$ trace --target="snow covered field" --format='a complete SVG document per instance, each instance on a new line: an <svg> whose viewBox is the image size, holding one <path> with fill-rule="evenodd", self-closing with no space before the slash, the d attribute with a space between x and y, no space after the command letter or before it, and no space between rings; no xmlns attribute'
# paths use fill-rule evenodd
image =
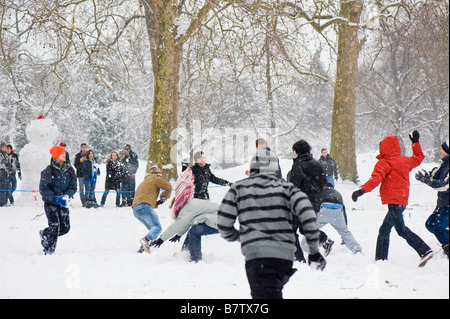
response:
<svg viewBox="0 0 450 319"><path fill-rule="evenodd" d="M71 208L71 230L67 235L60 237L55 254L50 256L43 255L38 232L47 226L42 203L38 193L38 207L31 193L15 193L16 198L23 196L28 198L25 203L12 207L0 208L0 298L128 298L193 299L249 299L250 294L239 244L226 242L218 235L203 237L203 261L197 264L187 263L185 254L180 252L181 243L165 243L151 254L136 254L140 239L148 232L134 217L131 208L116 208L114 204L115 193L110 193L105 207L94 209L82 208L77 194ZM284 297L288 299L349 298L409 298L414 299L437 298L449 299L449 261L440 251L423 269L417 267L419 257L393 229L391 236L390 256L389 261L375 262L374 257L377 232L387 211L387 206L382 206L377 189L361 197L357 203L351 202L351 194L358 186L348 183L338 182L337 187L344 197L349 221L349 228L363 248L364 255L354 255L344 246L339 245L341 240L333 228L326 226L324 230L335 243L333 250L326 259L328 264L324 272L314 271L304 264L294 263L298 271L284 288ZM415 181L412 172L411 177L411 193L409 206L404 214L406 224L436 251L441 248L436 239L424 226L426 220L433 210L436 202L436 191ZM365 182L369 176L376 161L375 154L367 154L358 158L360 181ZM216 175L232 181L243 179L246 166L225 170L212 170ZM164 230L172 223L169 207L165 204L157 210ZM229 187L216 187L211 184L210 192L212 200L220 203ZM290 169L292 162L288 160L281 160L284 177ZM141 163L137 179L138 183L143 180L145 164ZM97 190L104 190L104 173L97 185ZM420 167L429 169L438 164L425 164ZM102 194L96 194L99 202ZM106 171L103 164L102 173Z"/></svg>

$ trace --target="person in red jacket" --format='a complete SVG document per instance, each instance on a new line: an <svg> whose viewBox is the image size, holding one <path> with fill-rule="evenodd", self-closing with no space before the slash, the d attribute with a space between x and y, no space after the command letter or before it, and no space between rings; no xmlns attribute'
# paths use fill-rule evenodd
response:
<svg viewBox="0 0 450 319"><path fill-rule="evenodd" d="M409 136L412 142L413 157L401 156L401 148L397 136L388 136L381 142L379 147L380 153L377 157L378 161L370 178L361 188L352 194L352 198L354 202L362 195L371 191L381 184L380 192L382 204L388 204L388 212L379 231L376 250L376 260L387 260L390 240L390 232L394 226L399 236L405 239L410 246L415 249L421 258L421 265L427 262L432 256L432 250L421 238L410 230L405 224L403 216L403 212L408 204L410 183L409 178L410 171L421 164L425 157L419 142L419 131L414 131Z"/></svg>

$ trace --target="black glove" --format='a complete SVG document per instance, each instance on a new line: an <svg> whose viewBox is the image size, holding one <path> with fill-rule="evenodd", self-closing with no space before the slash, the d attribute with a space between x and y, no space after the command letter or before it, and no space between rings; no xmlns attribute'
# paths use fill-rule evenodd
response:
<svg viewBox="0 0 450 319"><path fill-rule="evenodd" d="M364 190L360 189L358 190L354 192L353 191L352 197L352 199L355 203L357 201L358 197L363 196L361 195L365 194Z"/></svg>
<svg viewBox="0 0 450 319"><path fill-rule="evenodd" d="M174 242L179 242L181 238L181 237L177 235L175 236L171 239L168 241L173 242L176 243Z"/></svg>
<svg viewBox="0 0 450 319"><path fill-rule="evenodd" d="M416 181L417 180L423 183L428 184L431 182L431 177L429 173L424 170L420 171L415 174Z"/></svg>
<svg viewBox="0 0 450 319"><path fill-rule="evenodd" d="M160 238L158 238L158 239L152 242L151 242L149 246L152 247L158 248L162 245L164 241Z"/></svg>
<svg viewBox="0 0 450 319"><path fill-rule="evenodd" d="M21 181L22 179L22 173L20 172L18 172L18 176Z"/></svg>
<svg viewBox="0 0 450 319"><path fill-rule="evenodd" d="M419 133L417 130L415 130L409 134L409 138L411 139L412 143L418 143L419 141L420 134Z"/></svg>
<svg viewBox="0 0 450 319"><path fill-rule="evenodd" d="M316 269L319 270L323 271L324 270L326 266L326 262L322 255L319 253L317 253L313 255L309 255L308 260L308 265L311 265L312 262L317 263Z"/></svg>

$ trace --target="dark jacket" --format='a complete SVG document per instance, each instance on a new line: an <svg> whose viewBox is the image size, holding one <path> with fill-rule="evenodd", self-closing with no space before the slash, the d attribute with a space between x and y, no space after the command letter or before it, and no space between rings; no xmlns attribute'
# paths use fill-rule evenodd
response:
<svg viewBox="0 0 450 319"><path fill-rule="evenodd" d="M211 172L210 168L210 164L206 164L203 168L199 164L195 164L192 168L192 172L194 176L195 180L194 182L195 188L194 198L202 199L205 200L209 200L209 195L208 188L209 182L224 186L228 186L232 184L225 180L221 179L217 177Z"/></svg>
<svg viewBox="0 0 450 319"><path fill-rule="evenodd" d="M96 182L96 178L94 179L93 180L94 174L96 174L95 178L96 177L100 175L100 170L98 167L96 172L93 172L93 163L91 160L87 159L82 164L82 177L83 177L85 181L90 181L92 184L95 179ZM98 166L97 162L95 162L97 164L97 168Z"/></svg>
<svg viewBox="0 0 450 319"><path fill-rule="evenodd" d="M119 190L121 187L121 183L123 167L120 161L108 161L106 167L106 174L105 185L105 189L110 190Z"/></svg>
<svg viewBox="0 0 450 319"><path fill-rule="evenodd" d="M338 178L338 174L337 165L334 159L329 155L326 156L328 157L324 157L323 154L318 161L320 163L321 163L324 169L325 173L327 177L334 177L335 180L339 179Z"/></svg>
<svg viewBox="0 0 450 319"><path fill-rule="evenodd" d="M322 202L325 203L332 203L344 205L343 199L341 194L335 189L332 187L325 187L323 191L322 198Z"/></svg>
<svg viewBox="0 0 450 319"><path fill-rule="evenodd" d="M78 178L82 178L83 177L82 172L82 158L86 159L86 154L84 155L83 156L81 151L75 155L74 167L75 167L77 171L76 175ZM67 156L66 159L67 161Z"/></svg>
<svg viewBox="0 0 450 319"><path fill-rule="evenodd" d="M51 159L51 163L46 169L41 172L41 177L39 186L39 190L43 200L45 203L57 205L54 201L54 197L57 196L69 195L72 199L77 190L77 178L75 172L69 161L62 165L62 166L53 159Z"/></svg>
<svg viewBox="0 0 450 319"><path fill-rule="evenodd" d="M128 155L126 158L121 160L120 162L122 166L121 182L125 184L130 184L131 182L131 176L134 169L133 163L130 161L130 157Z"/></svg>
<svg viewBox="0 0 450 319"><path fill-rule="evenodd" d="M430 173L431 177L431 181L427 184L438 191L437 208L442 208L449 207L449 161L450 157L446 157L442 159L442 164L438 167L434 168Z"/></svg>
<svg viewBox="0 0 450 319"><path fill-rule="evenodd" d="M320 211L322 200L322 192L327 182L325 173L322 165L309 154L301 154L295 159L291 170L288 174L288 182L292 183L303 192L307 195L316 213Z"/></svg>

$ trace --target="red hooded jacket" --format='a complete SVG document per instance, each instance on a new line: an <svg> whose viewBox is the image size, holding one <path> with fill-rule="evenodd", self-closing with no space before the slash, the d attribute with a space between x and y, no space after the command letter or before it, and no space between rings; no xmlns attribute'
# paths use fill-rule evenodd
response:
<svg viewBox="0 0 450 319"><path fill-rule="evenodd" d="M389 204L408 205L409 191L410 186L409 175L410 171L421 164L425 157L422 150L420 143L412 143L413 156L409 157L401 156L401 151L400 144L396 136L388 136L381 142L379 147L380 153L377 157L378 161L375 167L371 177L362 187L365 193L370 192L381 183L380 192L382 204Z"/></svg>

